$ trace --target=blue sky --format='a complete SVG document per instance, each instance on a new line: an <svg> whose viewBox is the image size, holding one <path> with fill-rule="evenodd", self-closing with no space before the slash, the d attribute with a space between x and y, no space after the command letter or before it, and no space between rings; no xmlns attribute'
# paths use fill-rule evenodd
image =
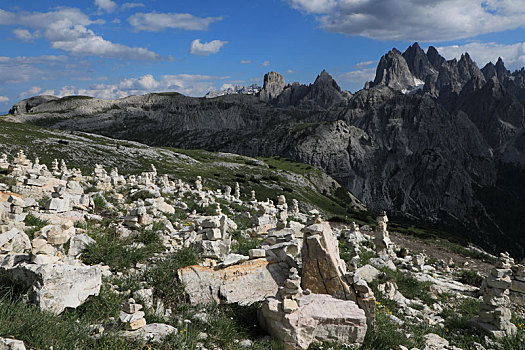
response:
<svg viewBox="0 0 525 350"><path fill-rule="evenodd" d="M191 96L201 96L211 89L218 89L229 84L249 85L255 83L261 84L264 73L274 70L283 74L288 82L311 83L324 68L331 73L343 89L355 91L374 76L377 60L394 46L403 51L416 40L424 48L434 44L447 59L458 57L467 50L480 66L501 56L511 70L525 66L525 7L522 0L230 0L171 1L151 0L1 0L0 11L0 112L6 112L10 106L21 99L40 94L64 95L79 94L107 98L115 98L154 91L178 91Z"/></svg>

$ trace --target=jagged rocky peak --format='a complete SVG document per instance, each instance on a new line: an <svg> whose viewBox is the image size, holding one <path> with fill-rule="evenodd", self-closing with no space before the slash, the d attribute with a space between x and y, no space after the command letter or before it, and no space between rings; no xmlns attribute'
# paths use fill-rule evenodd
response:
<svg viewBox="0 0 525 350"><path fill-rule="evenodd" d="M410 70L406 60L398 50L394 48L381 58L376 71L375 79L372 86L383 85L390 87L396 90L403 90L416 85L414 77Z"/></svg>
<svg viewBox="0 0 525 350"><path fill-rule="evenodd" d="M495 66L492 62L488 62L481 70L486 80L488 80L497 75L496 71Z"/></svg>
<svg viewBox="0 0 525 350"><path fill-rule="evenodd" d="M440 55L436 48L432 46L430 46L427 51L426 55L429 61L433 66L438 71L445 61L446 63L446 59Z"/></svg>
<svg viewBox="0 0 525 350"><path fill-rule="evenodd" d="M280 74L273 71L265 74L263 87L259 95L261 101L268 102L274 99L280 95L283 91L285 87L285 81L284 77Z"/></svg>
<svg viewBox="0 0 525 350"><path fill-rule="evenodd" d="M413 45L409 46L407 50L403 54L408 66L414 77L422 81L429 75L437 75L437 71L429 60L427 56L423 50L422 50L416 41Z"/></svg>
<svg viewBox="0 0 525 350"><path fill-rule="evenodd" d="M308 100L312 100L316 104L324 108L329 108L340 103L344 100L349 99L348 94L344 94L341 90L339 86L330 74L324 70L317 77L313 85L310 87L310 91L306 97Z"/></svg>
<svg viewBox="0 0 525 350"><path fill-rule="evenodd" d="M459 61L457 66L460 80L465 83L472 79L479 79L484 83L485 79L482 72L477 66L477 64L473 61L468 53L464 53L461 57Z"/></svg>
<svg viewBox="0 0 525 350"><path fill-rule="evenodd" d="M510 75L510 71L507 70L501 57L499 57L497 62L495 66L496 74L498 78L499 81L503 83Z"/></svg>

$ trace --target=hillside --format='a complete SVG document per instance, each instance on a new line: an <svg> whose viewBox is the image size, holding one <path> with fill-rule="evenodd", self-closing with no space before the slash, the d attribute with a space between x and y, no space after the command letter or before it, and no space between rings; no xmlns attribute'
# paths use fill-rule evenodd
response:
<svg viewBox="0 0 525 350"><path fill-rule="evenodd" d="M109 101L80 96L59 98L48 96L31 98L14 105L8 120L68 130L77 130L145 143L149 145L228 152L254 157L285 157L323 170L356 196L362 203L375 212L387 210L395 217L426 225L436 225L456 236L473 241L494 252L507 250L517 257L525 256L525 240L519 232L525 223L525 186L519 179L523 176L525 158L522 139L525 134L525 115L523 70L510 73L501 60L479 69L467 53L459 60L446 60L431 46L426 53L416 43L402 53L395 48L382 57L378 65L375 80L353 95L341 90L333 78L324 70L311 85L286 84L283 77L275 72L267 73L259 95L227 95L214 98L193 98L174 93L149 94Z"/></svg>
<svg viewBox="0 0 525 350"><path fill-rule="evenodd" d="M2 122L2 148L8 153L0 159L0 345L22 349L150 349L340 349L383 350L412 348L431 350L488 349L521 350L525 336L523 266L505 254L494 257L475 247L467 247L434 237L437 232L390 221L385 213L373 218L370 213L357 210L362 206L325 174L304 164L276 158L256 159L229 154L159 148L84 133L59 131ZM329 222L324 219L344 215L358 223Z"/></svg>

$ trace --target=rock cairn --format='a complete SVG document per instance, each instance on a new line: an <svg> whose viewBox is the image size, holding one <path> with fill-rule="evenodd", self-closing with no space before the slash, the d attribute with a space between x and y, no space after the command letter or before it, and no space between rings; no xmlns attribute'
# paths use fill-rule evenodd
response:
<svg viewBox="0 0 525 350"><path fill-rule="evenodd" d="M483 295L483 302L480 307L479 314L470 320L470 324L487 332L497 338L502 338L508 335L515 335L517 330L515 325L510 322L511 316L511 312L508 307L510 303L509 294L509 289L512 283L511 278L512 271L511 268L515 261L506 253L501 253L495 266L491 271L489 276L484 279L481 288Z"/></svg>

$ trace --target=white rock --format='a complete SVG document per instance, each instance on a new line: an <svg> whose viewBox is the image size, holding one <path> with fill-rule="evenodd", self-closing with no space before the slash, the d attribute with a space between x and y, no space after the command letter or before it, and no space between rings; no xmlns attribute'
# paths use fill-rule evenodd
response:
<svg viewBox="0 0 525 350"><path fill-rule="evenodd" d="M18 340L14 339L4 338L0 337L0 350L26 350L25 346L23 341Z"/></svg>
<svg viewBox="0 0 525 350"><path fill-rule="evenodd" d="M43 309L51 311L58 314L62 312L66 307L75 308L82 304L91 295L98 295L102 282L102 275L100 270L97 266L93 266L60 264L46 264L42 265L25 263L22 263L12 268L8 269L0 268L11 278L31 288L29 294L30 300Z"/></svg>

